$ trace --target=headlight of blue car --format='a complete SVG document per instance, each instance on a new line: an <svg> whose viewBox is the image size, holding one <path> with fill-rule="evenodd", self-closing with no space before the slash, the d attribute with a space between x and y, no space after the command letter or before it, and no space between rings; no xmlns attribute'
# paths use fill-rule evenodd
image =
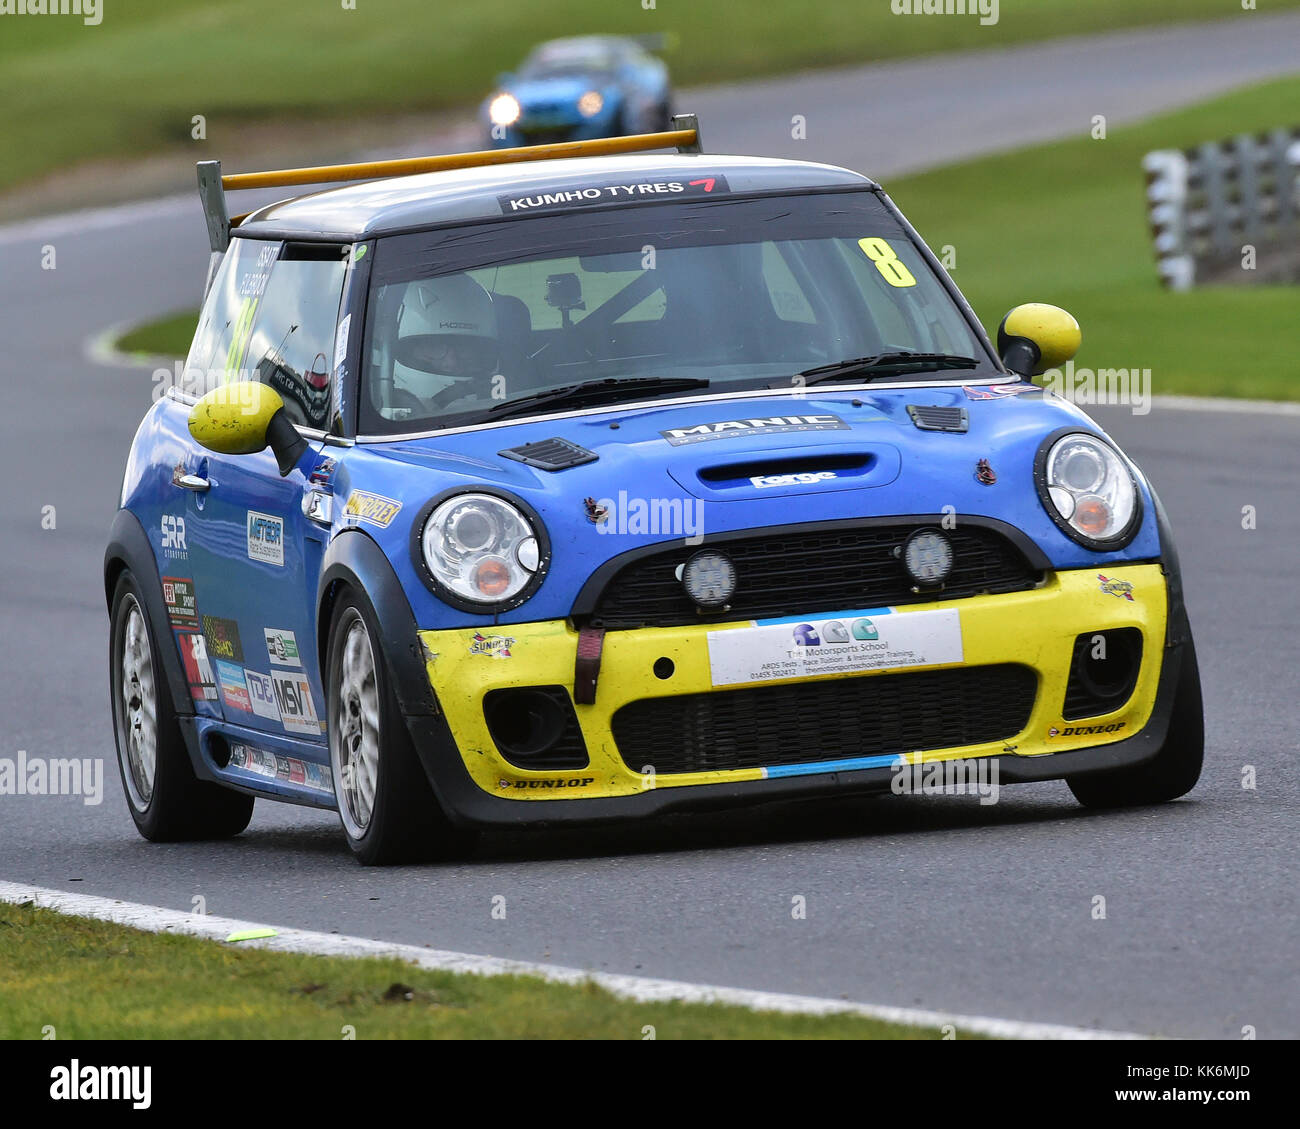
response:
<svg viewBox="0 0 1300 1129"><path fill-rule="evenodd" d="M423 564L425 581L442 600L465 611L502 612L521 605L541 583L549 557L549 545L541 521L525 504L506 496L480 490L444 495L428 504L422 525L418 520L415 527L419 542L418 562Z"/></svg>
<svg viewBox="0 0 1300 1129"><path fill-rule="evenodd" d="M1135 479L1125 460L1105 441L1090 433L1072 432L1067 434L1050 436L1040 449L1036 462L1036 478L1043 505L1058 527L1079 544L1098 551L1109 551L1121 548L1132 540L1140 525L1141 501Z"/></svg>

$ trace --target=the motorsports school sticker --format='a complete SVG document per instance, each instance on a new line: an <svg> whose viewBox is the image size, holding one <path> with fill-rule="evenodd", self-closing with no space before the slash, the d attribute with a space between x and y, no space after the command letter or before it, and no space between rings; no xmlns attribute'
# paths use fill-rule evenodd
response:
<svg viewBox="0 0 1300 1129"><path fill-rule="evenodd" d="M659 432L669 444L675 446L756 434L783 434L797 432L837 430L850 430L850 426L841 418L832 414L815 414L760 417L712 422L688 427L667 429Z"/></svg>
<svg viewBox="0 0 1300 1129"><path fill-rule="evenodd" d="M885 611L849 612L833 618L756 623L753 627L709 632L707 637L711 677L713 686L741 685L782 679L883 669L958 663L964 661L959 613L953 609L898 614Z"/></svg>
<svg viewBox="0 0 1300 1129"><path fill-rule="evenodd" d="M643 181L625 180L600 182L525 194L502 195L497 198L502 211L506 215L529 213L565 211L602 204L625 203L632 201L676 200L722 194L730 191L725 177L701 173L685 178L654 177Z"/></svg>

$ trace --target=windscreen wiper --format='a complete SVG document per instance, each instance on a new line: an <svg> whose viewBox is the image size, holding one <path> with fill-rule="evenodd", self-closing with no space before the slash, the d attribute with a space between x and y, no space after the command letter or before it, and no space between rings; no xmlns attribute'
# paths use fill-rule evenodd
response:
<svg viewBox="0 0 1300 1129"><path fill-rule="evenodd" d="M643 393L656 394L701 389L709 386L709 380L702 378L620 377L593 380L544 390L487 408L481 414L487 417L502 417L525 413L544 406L592 404L607 400L617 400Z"/></svg>
<svg viewBox="0 0 1300 1129"><path fill-rule="evenodd" d="M804 370L797 375L808 385L831 381L856 379L864 374L884 370L939 368L966 369L979 367L983 362L976 358L940 353L915 352L903 350L882 353L877 355L845 360Z"/></svg>

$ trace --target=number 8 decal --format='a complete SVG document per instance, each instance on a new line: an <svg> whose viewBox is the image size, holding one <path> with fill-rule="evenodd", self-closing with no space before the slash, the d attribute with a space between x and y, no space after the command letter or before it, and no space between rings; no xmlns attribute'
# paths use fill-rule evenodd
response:
<svg viewBox="0 0 1300 1129"><path fill-rule="evenodd" d="M917 281L905 264L898 259L893 248L885 239L878 237L868 237L859 240L859 245L868 258L874 262L878 271L892 286L902 288L915 286Z"/></svg>

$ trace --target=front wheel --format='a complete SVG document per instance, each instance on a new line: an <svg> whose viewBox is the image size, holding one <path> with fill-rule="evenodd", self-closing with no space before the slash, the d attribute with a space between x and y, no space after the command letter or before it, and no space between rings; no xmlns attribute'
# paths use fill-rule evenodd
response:
<svg viewBox="0 0 1300 1129"><path fill-rule="evenodd" d="M241 833L249 823L254 806L254 797L196 778L167 689L161 655L145 609L145 603L133 574L124 570L115 589L111 614L110 689L119 768L131 816L143 838L157 842L227 838Z"/></svg>
<svg viewBox="0 0 1300 1129"><path fill-rule="evenodd" d="M345 593L333 616L328 653L328 723L332 778L341 822L351 850L362 865L382 865L462 854L472 842L472 837L451 827L426 780L391 686L387 666L376 640L381 637L368 607L353 593Z"/></svg>
<svg viewBox="0 0 1300 1129"><path fill-rule="evenodd" d="M1067 778L1067 783L1076 799L1086 807L1107 808L1155 804L1170 801L1188 793L1198 781L1202 769L1204 740L1202 693L1194 645L1189 639L1183 658L1169 726L1164 744L1153 759L1136 767Z"/></svg>

